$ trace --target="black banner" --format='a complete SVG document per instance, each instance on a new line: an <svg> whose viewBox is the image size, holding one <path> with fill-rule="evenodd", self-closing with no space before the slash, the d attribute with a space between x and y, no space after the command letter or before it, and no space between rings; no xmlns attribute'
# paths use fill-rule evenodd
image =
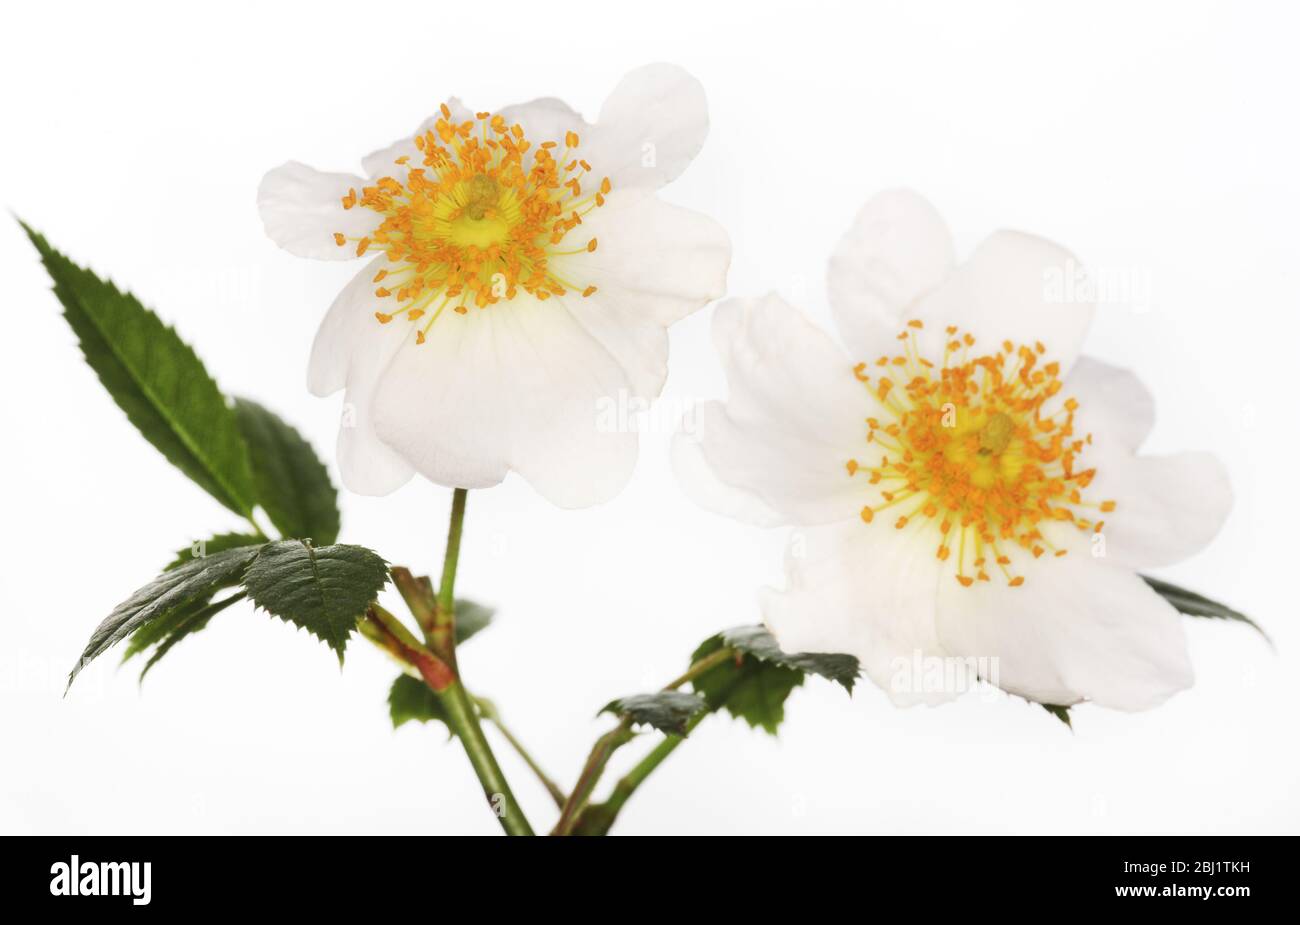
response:
<svg viewBox="0 0 1300 925"><path fill-rule="evenodd" d="M1282 901L1291 845L1280 839L1200 837L919 837L881 837L866 845L836 845L812 852L805 846L736 843L722 851L701 846L641 846L629 850L630 862L616 845L597 848L591 838L553 849L476 845L460 856L446 838L67 837L8 838L0 881L8 898L92 914L112 908L128 914L148 914L153 910L213 912L257 908L258 898L292 894L293 911L339 911L340 904L371 903L427 908L428 889L441 896L458 892L457 878L465 878L457 904L462 910L480 896L495 908L505 894L520 899L553 895L559 873L570 870L569 900L575 904L608 891L661 891L713 883L720 901L745 905L779 885L787 899L805 904L848 903L868 908L877 899L916 904L917 913L954 903L973 910L1040 909L1045 900L1071 911L1099 906L1180 912L1193 905L1231 915L1260 900Z"/></svg>

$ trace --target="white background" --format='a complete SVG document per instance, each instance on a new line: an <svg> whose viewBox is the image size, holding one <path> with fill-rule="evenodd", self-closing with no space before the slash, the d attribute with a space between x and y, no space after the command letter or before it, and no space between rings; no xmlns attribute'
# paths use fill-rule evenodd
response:
<svg viewBox="0 0 1300 925"><path fill-rule="evenodd" d="M302 384L314 326L356 266L296 260L264 238L253 199L262 173L289 158L339 170L408 131L452 93L478 110L556 94L591 117L625 70L654 59L678 62L699 76L708 90L713 130L701 156L665 197L713 215L733 234L732 294L778 290L825 323L824 262L855 211L875 190L904 184L922 190L951 221L963 253L997 226L1034 231L1066 244L1094 267L1150 282L1150 298L1101 310L1088 352L1137 369L1156 395L1159 417L1148 450L1213 449L1227 462L1238 503L1217 542L1167 576L1240 606L1268 626L1277 652L1242 626L1186 621L1197 686L1145 715L1077 708L1074 735L1037 708L1008 700L899 711L866 681L852 698L821 681L794 692L779 740L723 716L706 722L626 808L621 832L1294 832L1300 827L1295 726L1297 471L1296 371L1300 158L1293 93L1300 84L1294 8L1278 4L738 4L648 3L219 4L203 11L54 3L9 5L0 68L0 200L70 254L134 290L195 345L224 389L263 400L299 425L331 460L339 399L312 399ZM99 619L189 540L239 524L138 437L84 365L32 249L14 222L0 220L0 415L0 620L0 832L495 832L462 753L431 728L390 729L384 699L395 668L358 639L342 672L324 646L267 615L236 607L173 652L138 689L134 670L103 657L62 700L62 678ZM568 785L606 720L593 715L609 698L654 687L680 672L695 644L719 628L756 621L755 589L778 579L781 538L697 510L679 494L667 463L667 427L648 432L632 486L609 506L576 514L551 508L518 479L471 495L460 591L499 607L498 622L462 652L470 687L491 696L556 777ZM343 496L344 536L425 572L439 563L449 491L419 481L384 499ZM665 408L724 393L703 310L675 328ZM546 797L512 756L503 759L537 827L554 820Z"/></svg>

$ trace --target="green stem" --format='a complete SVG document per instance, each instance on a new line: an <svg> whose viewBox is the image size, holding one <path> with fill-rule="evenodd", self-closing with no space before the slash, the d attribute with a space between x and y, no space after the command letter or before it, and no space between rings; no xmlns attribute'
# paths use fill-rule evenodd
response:
<svg viewBox="0 0 1300 925"><path fill-rule="evenodd" d="M668 735L616 783L608 799L602 803L589 805L580 815L574 827L574 833L585 835L604 835L609 831L625 803L658 766L685 740L685 736ZM696 714L688 723L686 729L687 736L705 719L726 703L735 688L735 683L716 694L715 706ZM691 668L691 673L698 674L697 667L706 670L721 660L713 658L720 653L714 653ZM723 649L727 657L735 657L735 651L728 649Z"/></svg>
<svg viewBox="0 0 1300 925"><path fill-rule="evenodd" d="M532 835L533 831L514 796L483 732L474 706L463 685L457 679L438 694L449 726L460 740L491 807L507 835Z"/></svg>
<svg viewBox="0 0 1300 925"><path fill-rule="evenodd" d="M625 717L614 729L600 737L595 744L573 790L562 808L560 817L552 831L552 835L567 835L572 833L580 815L587 804L609 760L618 749L632 739L631 721Z"/></svg>
<svg viewBox="0 0 1300 925"><path fill-rule="evenodd" d="M442 616L450 617L453 613L454 601L454 586L458 567L459 553L468 493L466 489L458 488L454 490L442 576L438 591L438 606Z"/></svg>
<svg viewBox="0 0 1300 925"><path fill-rule="evenodd" d="M702 674L720 664L736 657L736 650L725 646L694 663L682 675L665 685L664 690L674 690L694 680Z"/></svg>
<svg viewBox="0 0 1300 925"><path fill-rule="evenodd" d="M616 727L596 741L576 785L562 809L560 818L551 832L555 835L566 835L574 832L593 792L613 754L633 737L630 719L624 717ZM723 647L694 663L682 675L665 685L663 690L674 690L690 682L708 670L736 656L736 651L728 647ZM688 726L689 731L707 713L701 713ZM669 748L658 761L664 760L673 748Z"/></svg>
<svg viewBox="0 0 1300 925"><path fill-rule="evenodd" d="M617 782L610 795L603 803L588 805L581 814L574 828L575 833L585 835L603 835L607 833L623 806L645 779L684 741L685 736L668 735ZM686 728L688 735L711 711L702 711L689 721Z"/></svg>
<svg viewBox="0 0 1300 925"><path fill-rule="evenodd" d="M503 722L495 706L491 702L481 698L474 698L481 716L493 724L518 755L532 771L548 792L558 808L562 809L566 800L565 793L544 770L520 741Z"/></svg>
<svg viewBox="0 0 1300 925"><path fill-rule="evenodd" d="M431 644L436 652L443 657L455 668L455 639L454 592L468 491L462 488L454 489L442 575L438 590L432 628L429 634Z"/></svg>
<svg viewBox="0 0 1300 925"><path fill-rule="evenodd" d="M445 711L448 724L459 739L502 827L508 835L532 835L532 830L512 792L481 728L478 712L460 680L456 657L455 636L454 590L467 496L467 489L458 488L454 491L443 570L430 638L430 646L443 662L450 666L455 678L441 691L431 683Z"/></svg>
<svg viewBox="0 0 1300 925"><path fill-rule="evenodd" d="M668 735L615 785L610 797L603 806L615 815L621 807L646 778L684 741L685 737L677 735ZM688 734L712 711L702 711L688 722L686 729Z"/></svg>

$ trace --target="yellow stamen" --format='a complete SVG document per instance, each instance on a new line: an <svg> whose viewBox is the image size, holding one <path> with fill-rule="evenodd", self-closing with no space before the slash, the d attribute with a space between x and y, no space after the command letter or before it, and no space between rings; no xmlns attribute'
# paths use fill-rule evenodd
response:
<svg viewBox="0 0 1300 925"><path fill-rule="evenodd" d="M950 326L941 365L921 357L916 334L923 324L913 319L900 336L903 354L873 361L896 378L867 376L868 363L855 366L853 373L880 408L879 416L866 418L866 443L888 451L875 466L855 458L844 463L850 478L863 474L877 502L861 509L862 520L870 525L876 512L917 494L921 499L916 508L893 523L900 530L918 513L942 537L934 555L941 562L947 562L956 537L955 576L963 587L991 579L983 567L991 557L1012 587L1022 586L1025 577L1012 573L1014 553L1038 558L1050 549L1056 558L1067 554L1043 536L1047 525L1100 533L1101 524L1081 514L1087 508L1109 513L1117 508L1113 499L1091 504L1083 497L1097 470L1080 466L1079 459L1093 440L1074 431L1078 401L1067 398L1051 416L1043 413L1044 404L1062 390L1059 362L1039 363L1047 348L1042 343L1018 347L1006 340L991 354L974 355L975 338ZM975 558L967 558L968 539Z"/></svg>
<svg viewBox="0 0 1300 925"><path fill-rule="evenodd" d="M355 239L357 255L380 249L388 262L374 277L375 284L390 276L395 282L375 293L381 297L393 297L398 304L394 314L375 313L382 324L404 311L412 321L437 298L448 298L456 314L467 314L468 306L485 308L525 292L540 300L572 293L588 297L597 290L562 278L566 256L597 249L595 237L577 250L561 246L565 238L594 209L601 206L612 187L608 178L601 179L598 193L583 198L578 176L591 170L591 164L571 153L581 145L578 134L565 132L565 165L556 159L557 142L532 143L520 125L508 125L502 116L479 112L475 121L453 122L451 110L444 103L434 127L414 139L418 155L396 159L405 175L380 177L359 191L351 190L342 199L345 210L359 206L381 215L380 225L367 237ZM350 239L335 232L334 241L343 247Z"/></svg>

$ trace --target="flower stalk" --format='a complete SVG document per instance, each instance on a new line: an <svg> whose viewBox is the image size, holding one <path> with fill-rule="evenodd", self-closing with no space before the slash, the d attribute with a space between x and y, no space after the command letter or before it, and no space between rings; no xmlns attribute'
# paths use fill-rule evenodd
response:
<svg viewBox="0 0 1300 925"><path fill-rule="evenodd" d="M455 641L454 589L467 497L467 489L456 488L454 492L443 571L429 635L429 645L433 652L452 671L452 681L440 690L426 675L425 680L438 696L446 715L446 721L460 741L488 800L504 831L509 835L532 835L533 831L509 786L480 725L478 711L458 676Z"/></svg>

